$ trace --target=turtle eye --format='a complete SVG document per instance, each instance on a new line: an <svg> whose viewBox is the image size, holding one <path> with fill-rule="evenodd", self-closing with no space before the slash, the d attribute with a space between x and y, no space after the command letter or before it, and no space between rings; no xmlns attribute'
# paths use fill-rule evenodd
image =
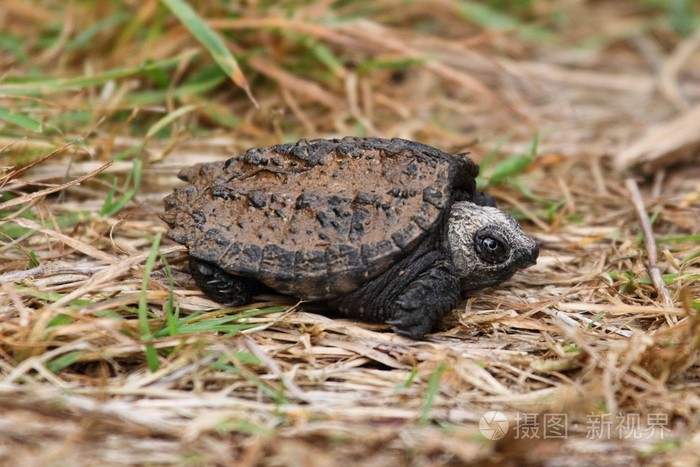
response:
<svg viewBox="0 0 700 467"><path fill-rule="evenodd" d="M509 250L506 244L499 236L489 232L479 232L475 237L475 249L478 256L484 261L490 264L497 264L505 262L509 256Z"/></svg>
<svg viewBox="0 0 700 467"><path fill-rule="evenodd" d="M498 241L490 237L487 237L482 240L482 244L489 250L495 252L498 248L502 247L501 246Z"/></svg>

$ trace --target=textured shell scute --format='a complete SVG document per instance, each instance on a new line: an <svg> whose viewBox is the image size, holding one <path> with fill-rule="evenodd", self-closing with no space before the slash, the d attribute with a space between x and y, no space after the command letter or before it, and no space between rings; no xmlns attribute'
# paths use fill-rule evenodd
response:
<svg viewBox="0 0 700 467"><path fill-rule="evenodd" d="M400 139L348 137L341 139L317 139L253 149L225 161L202 164L182 170L178 176L188 184L177 189L164 200L165 210L161 217L171 228L169 237L188 246L194 257L216 264L227 272L256 278L279 291L311 299L331 298L350 291L386 270L400 258L411 252L442 218L451 203L474 192L477 167L468 157L450 155L428 145Z"/></svg>

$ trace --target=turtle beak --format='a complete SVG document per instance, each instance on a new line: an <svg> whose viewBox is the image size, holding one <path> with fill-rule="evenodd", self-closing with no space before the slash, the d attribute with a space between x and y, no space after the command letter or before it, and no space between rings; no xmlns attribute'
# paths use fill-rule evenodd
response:
<svg viewBox="0 0 700 467"><path fill-rule="evenodd" d="M539 254L539 246L537 242L531 239L532 244L529 249L525 249L525 251L521 254L520 259L521 268L523 269L528 268L535 265Z"/></svg>

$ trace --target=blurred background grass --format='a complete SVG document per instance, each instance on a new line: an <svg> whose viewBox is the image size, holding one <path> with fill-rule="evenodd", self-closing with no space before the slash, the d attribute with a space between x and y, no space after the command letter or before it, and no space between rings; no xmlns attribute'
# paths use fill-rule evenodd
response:
<svg viewBox="0 0 700 467"><path fill-rule="evenodd" d="M108 133L147 139L210 135L226 131L261 144L304 137L344 133L390 135L399 132L396 120L403 118L417 125L429 121L451 135L470 135L470 124L457 106L487 102L509 118L517 117L518 103L493 94L493 86L476 70L463 71L449 56L467 50L477 59L487 61L492 54L518 59L538 49L543 55L555 47L591 57L610 48L621 47L627 38L650 33L667 50L699 25L700 5L690 0L629 0L616 2L570 1L374 1L200 1L192 11L183 0L155 1L39 1L5 0L0 8L0 104L0 136L5 140L21 137L61 144L74 139ZM432 70L439 83L431 83L420 70ZM245 93L246 85L259 102L259 108ZM106 157L127 158L129 153L112 152ZM606 64L609 69L624 68L624 62ZM426 40L422 50L414 43ZM431 47L443 50L431 56ZM377 103L371 94L382 93Z"/></svg>

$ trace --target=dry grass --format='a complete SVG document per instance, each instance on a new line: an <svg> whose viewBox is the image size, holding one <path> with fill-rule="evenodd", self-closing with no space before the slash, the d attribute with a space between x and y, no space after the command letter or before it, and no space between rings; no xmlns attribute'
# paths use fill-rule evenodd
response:
<svg viewBox="0 0 700 467"><path fill-rule="evenodd" d="M347 3L319 1L294 8L251 1L222 11L219 1L196 3L238 58L259 108L223 76L200 46L158 2L64 2L5 0L0 8L0 27L9 46L0 55L0 105L13 115L0 115L0 314L0 463L7 465L110 465L133 464L269 465L614 464L693 465L700 460L700 419L700 180L697 107L700 102L700 35L674 33L663 11L635 2L528 2L509 19L526 18L503 30L461 14L469 3L452 1ZM185 250L164 239L165 227L156 217L180 167L224 157L250 147L309 137L363 134L412 138L455 152L467 150L486 167L483 182L543 245L539 262L500 288L466 299L425 342L398 337L384 326L327 318L322 308L279 298L238 309L222 309L199 294L186 271ZM480 416L493 409L509 415L512 430L497 442L479 434ZM528 152L536 133L540 140L538 157L497 184L498 173ZM566 437L543 436L550 420L566 415ZM610 420L610 435L596 436L596 422Z"/></svg>

